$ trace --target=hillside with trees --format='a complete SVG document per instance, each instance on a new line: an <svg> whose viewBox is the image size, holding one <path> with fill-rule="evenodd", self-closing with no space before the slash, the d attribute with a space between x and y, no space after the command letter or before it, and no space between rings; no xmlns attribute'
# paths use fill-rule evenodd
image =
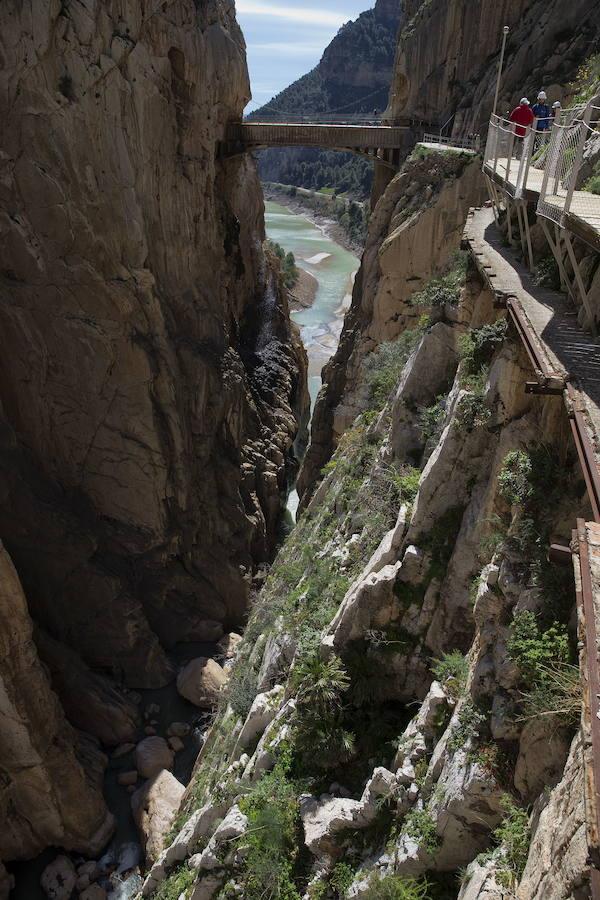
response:
<svg viewBox="0 0 600 900"><path fill-rule="evenodd" d="M249 117L255 120L283 113L306 115L325 113L357 114L383 110L387 105L398 30L401 18L401 0L378 0L373 9L365 11L354 21L344 25L326 49L320 62L313 70L291 85ZM311 189L335 187L338 192L345 192L359 200L369 196L372 180L372 163L350 154L307 148L272 148L259 153L259 170L262 181L290 184Z"/></svg>

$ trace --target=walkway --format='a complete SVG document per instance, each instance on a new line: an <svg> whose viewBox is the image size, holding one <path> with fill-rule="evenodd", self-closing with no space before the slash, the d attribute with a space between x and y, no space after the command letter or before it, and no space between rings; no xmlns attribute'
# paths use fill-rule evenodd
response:
<svg viewBox="0 0 600 900"><path fill-rule="evenodd" d="M282 122L259 122L249 121L230 123L227 127L225 140L221 147L221 155L231 156L266 147L279 147L298 146L347 151L366 156L375 157L387 165L398 166L401 158L401 151L407 152L416 142L423 133L423 127L408 120L399 120L384 124L366 120L360 125L356 121L343 123L296 122L292 121Z"/></svg>
<svg viewBox="0 0 600 900"><path fill-rule="evenodd" d="M528 269L518 261L514 251L504 246L490 208L482 208L471 213L468 219L464 237L481 273L499 301L506 304L529 354L542 390L565 391L565 398L571 413L573 404L581 417L581 424L587 433L582 437L593 453L595 465L588 475L597 484L589 486L598 494L598 506L600 506L600 345L578 325L577 317L563 294L535 285Z"/></svg>

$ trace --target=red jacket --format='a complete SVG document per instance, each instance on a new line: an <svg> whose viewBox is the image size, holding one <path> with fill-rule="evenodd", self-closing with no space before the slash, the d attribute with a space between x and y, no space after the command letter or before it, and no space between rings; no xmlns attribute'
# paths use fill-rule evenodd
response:
<svg viewBox="0 0 600 900"><path fill-rule="evenodd" d="M532 125L535 117L529 105L518 105L512 112L510 116L510 121L517 124L515 131L516 135L520 137L524 137L526 133L526 127Z"/></svg>

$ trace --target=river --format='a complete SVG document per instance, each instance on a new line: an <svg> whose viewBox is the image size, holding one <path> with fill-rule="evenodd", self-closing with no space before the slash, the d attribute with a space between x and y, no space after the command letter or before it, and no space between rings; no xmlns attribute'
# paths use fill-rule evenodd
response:
<svg viewBox="0 0 600 900"><path fill-rule="evenodd" d="M267 201L265 205L265 219L268 238L280 244L287 252L291 251L295 255L297 265L317 278L318 288L315 301L311 308L292 312L292 318L300 326L302 339L307 351L309 363L309 389L311 400L311 416L321 384L321 370L336 350L341 332L344 314L350 305L353 281L359 266L359 259L331 239L326 233L324 228L272 201ZM292 491L288 501L288 509L294 519L296 514L298 503L297 492Z"/></svg>

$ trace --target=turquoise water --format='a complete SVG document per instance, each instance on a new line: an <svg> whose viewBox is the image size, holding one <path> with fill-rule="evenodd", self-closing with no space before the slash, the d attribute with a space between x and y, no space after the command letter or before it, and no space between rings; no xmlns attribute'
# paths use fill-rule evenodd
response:
<svg viewBox="0 0 600 900"><path fill-rule="evenodd" d="M295 256L297 265L312 274L317 280L319 285L315 302L310 309L292 312L292 318L300 326L302 338L307 351L309 363L309 388L311 399L311 415L321 384L321 370L336 350L343 325L343 317L350 304L353 280L359 266L358 258L343 248L326 235L322 229L303 216L294 213L279 204L268 201L265 206L266 229L268 238L280 244L287 252L291 251ZM294 491L290 496L288 507L294 517L299 499Z"/></svg>

